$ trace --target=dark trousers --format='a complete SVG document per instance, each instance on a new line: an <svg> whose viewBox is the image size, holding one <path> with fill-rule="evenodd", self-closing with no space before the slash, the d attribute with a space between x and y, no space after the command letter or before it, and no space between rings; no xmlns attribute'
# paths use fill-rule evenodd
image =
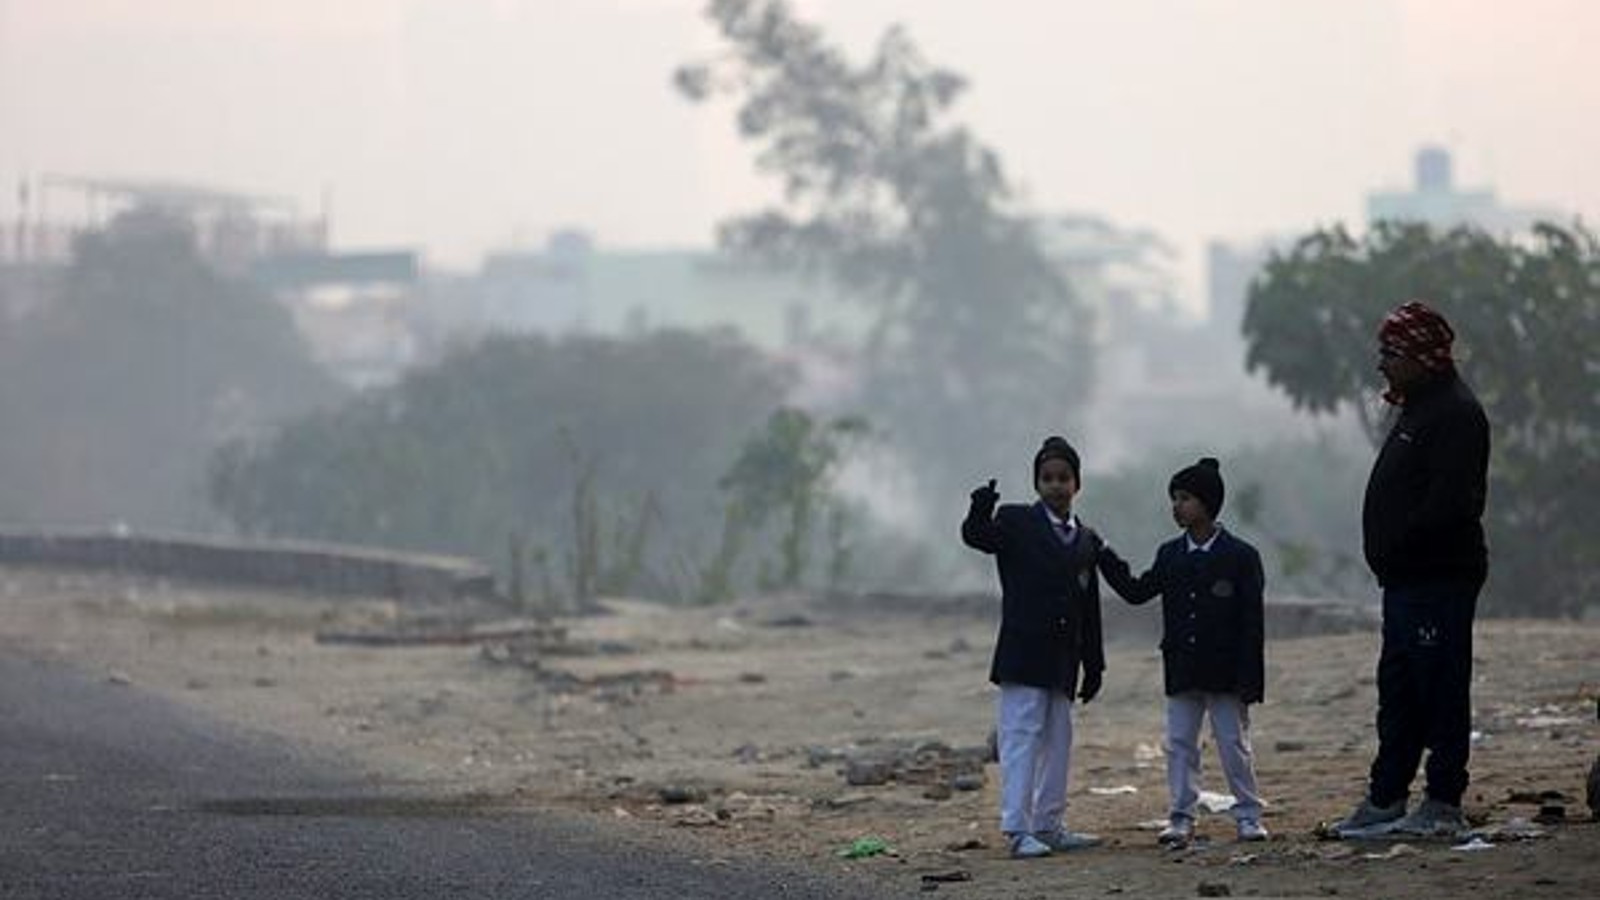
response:
<svg viewBox="0 0 1600 900"><path fill-rule="evenodd" d="M1425 749L1429 752L1426 768L1426 796L1435 800L1458 806L1468 783L1467 763L1470 751L1470 692L1473 620L1481 583L1469 581L1433 583L1386 589L1383 596L1382 648L1377 670L1379 750L1371 766L1369 798L1375 805L1386 806L1407 797Z"/></svg>

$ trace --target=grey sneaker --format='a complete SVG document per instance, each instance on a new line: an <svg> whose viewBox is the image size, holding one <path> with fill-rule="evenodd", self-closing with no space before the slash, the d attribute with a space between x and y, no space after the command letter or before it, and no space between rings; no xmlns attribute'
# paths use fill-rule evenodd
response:
<svg viewBox="0 0 1600 900"><path fill-rule="evenodd" d="M1257 842L1269 840L1269 831L1257 819L1240 819L1236 824L1237 839L1241 842Z"/></svg>
<svg viewBox="0 0 1600 900"><path fill-rule="evenodd" d="M1023 833L1015 833L1008 836L1008 843L1010 855L1013 859L1030 859L1050 856L1053 852L1051 847L1038 839L1033 834Z"/></svg>
<svg viewBox="0 0 1600 900"><path fill-rule="evenodd" d="M1101 838L1097 835L1073 832L1063 827L1059 827L1052 831L1035 833L1034 837L1054 851L1063 852L1084 849L1097 846L1101 843Z"/></svg>
<svg viewBox="0 0 1600 900"><path fill-rule="evenodd" d="M1424 837L1457 837L1466 833L1468 827L1460 807L1426 797L1410 814L1393 823L1392 833Z"/></svg>
<svg viewBox="0 0 1600 900"><path fill-rule="evenodd" d="M1173 817L1168 824L1158 835L1157 840L1160 845L1171 847L1183 847L1188 845L1193 838L1194 832L1194 824L1192 820L1184 817Z"/></svg>
<svg viewBox="0 0 1600 900"><path fill-rule="evenodd" d="M1345 839L1356 839L1378 837L1390 832L1398 821L1406 815L1406 802L1403 798L1389 805L1380 807L1373 804L1370 799L1364 799L1350 815L1332 826L1332 831L1339 837Z"/></svg>

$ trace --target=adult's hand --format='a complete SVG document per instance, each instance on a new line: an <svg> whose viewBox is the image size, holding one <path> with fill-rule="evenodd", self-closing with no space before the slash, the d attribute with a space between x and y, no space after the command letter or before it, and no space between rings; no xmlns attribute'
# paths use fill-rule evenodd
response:
<svg viewBox="0 0 1600 900"><path fill-rule="evenodd" d="M1093 700L1099 693L1102 687L1103 679L1103 674L1101 670L1085 670L1083 676L1078 696L1083 703L1087 703Z"/></svg>

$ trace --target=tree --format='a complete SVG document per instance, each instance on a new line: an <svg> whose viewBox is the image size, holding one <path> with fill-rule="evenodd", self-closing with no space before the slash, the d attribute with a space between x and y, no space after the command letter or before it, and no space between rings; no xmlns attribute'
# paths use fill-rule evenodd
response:
<svg viewBox="0 0 1600 900"><path fill-rule="evenodd" d="M230 444L214 460L211 485L213 500L241 529L253 533L347 541L502 559L509 535L526 536L526 556L550 566L565 558L572 598L581 603L599 592L643 589L667 595L690 587L673 581L674 570L691 569L717 539L716 483L744 439L781 400L788 375L731 335L662 331L628 339L498 336L456 351L433 366L411 372L393 387L368 392L342 407L297 420L265 440Z"/></svg>
<svg viewBox="0 0 1600 900"><path fill-rule="evenodd" d="M1359 241L1341 228L1319 230L1272 257L1250 289L1244 327L1250 369L1259 368L1300 407L1319 413L1354 405L1374 442L1388 425L1374 399L1381 385L1374 355L1376 329L1384 313L1406 298L1424 298L1445 313L1457 333L1464 374L1484 403L1494 433L1487 521L1492 551L1491 582L1486 607L1504 614L1577 615L1600 591L1600 549L1588 517L1588 498L1600 489L1600 334L1600 243L1583 226L1540 225L1525 239L1498 239L1478 229L1460 228L1441 233L1419 224L1381 223Z"/></svg>
<svg viewBox="0 0 1600 900"><path fill-rule="evenodd" d="M783 204L721 224L720 245L758 262L834 281L875 306L878 323L864 354L869 367L863 401L893 441L944 476L940 487L1026 454L1042 421L1064 431L1091 373L1085 311L1043 248L1032 220L1009 209L1013 194L997 155L965 129L944 121L966 84L959 75L927 63L902 28L890 28L866 64L854 66L817 29L798 20L783 0L712 0L706 12L728 45L723 55L678 69L676 84L693 101L724 93L739 97L738 125L744 137L760 146L758 166L783 182Z"/></svg>
<svg viewBox="0 0 1600 900"><path fill-rule="evenodd" d="M8 520L52 524L103 525L116 520L144 527L200 529L215 523L204 496L206 458L217 444L332 400L341 391L315 363L287 311L247 284L222 277L203 260L188 222L156 210L136 209L115 218L105 230L84 235L74 247L73 258L40 305L0 333L0 489L0 506Z"/></svg>
<svg viewBox="0 0 1600 900"><path fill-rule="evenodd" d="M702 591L705 600L720 599L729 591L729 574L749 533L761 531L775 515L785 517L778 541L779 562L774 576L764 564L763 587L798 588L809 565L812 534L819 511L830 515L830 527L842 527L842 511L836 510L831 485L848 442L864 437L870 431L866 422L858 417L841 417L821 424L803 410L785 406L771 413L763 430L747 439L734 462L718 485L729 496L723 544L706 571ZM842 574L831 560L829 581L837 583ZM833 535L832 546L842 548L842 541Z"/></svg>

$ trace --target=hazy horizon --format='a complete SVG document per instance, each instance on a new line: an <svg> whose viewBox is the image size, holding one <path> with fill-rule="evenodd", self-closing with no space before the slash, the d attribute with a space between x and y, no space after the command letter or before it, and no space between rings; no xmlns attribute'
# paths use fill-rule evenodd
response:
<svg viewBox="0 0 1600 900"><path fill-rule="evenodd" d="M699 0L497 0L356 0L335 5L297 0L227 9L199 0L73 0L44 4L0 1L0 218L16 217L16 179L48 173L175 180L293 197L313 212L328 191L337 246L420 246L433 264L469 265L493 248L540 243L555 228L583 227L606 246L706 246L718 218L757 207L773 193L738 140L728 107L686 104L670 87L671 70L716 45ZM1090 211L1165 235L1178 247L1185 289L1196 290L1204 240L1244 240L1361 218L1368 191L1408 186L1414 149L1428 142L1452 149L1461 186L1494 188L1503 201L1593 218L1600 209L1600 124L1585 113L1600 106L1600 64L1586 52L1600 41L1600 6L1569 0L1524 3L1310 2L1215 0L971 4L947 0L804 0L796 5L829 36L861 55L888 25L902 22L930 59L970 78L956 116L999 152L1030 208L1043 212Z"/></svg>

